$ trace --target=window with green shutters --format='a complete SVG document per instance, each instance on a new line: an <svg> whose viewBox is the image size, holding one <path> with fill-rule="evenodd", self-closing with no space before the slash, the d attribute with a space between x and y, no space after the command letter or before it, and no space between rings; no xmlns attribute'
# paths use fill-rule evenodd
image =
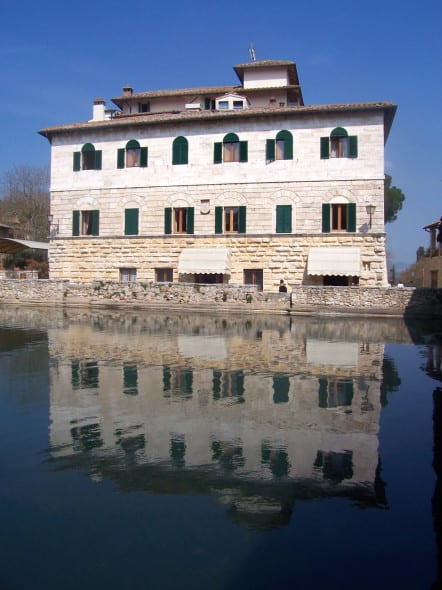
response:
<svg viewBox="0 0 442 590"><path fill-rule="evenodd" d="M240 141L238 136L234 133L229 133L224 138L222 142L215 142L214 147L214 164L233 162L248 162L248 141Z"/></svg>
<svg viewBox="0 0 442 590"><path fill-rule="evenodd" d="M88 235L95 236L99 236L99 210L89 210L83 211L73 210L72 234L73 236Z"/></svg>
<svg viewBox="0 0 442 590"><path fill-rule="evenodd" d="M184 137L181 136L176 138L173 142L172 149L172 165L179 165L188 164L188 140Z"/></svg>
<svg viewBox="0 0 442 590"><path fill-rule="evenodd" d="M322 232L327 233L337 231L356 232L356 203L334 203L332 204L322 204Z"/></svg>
<svg viewBox="0 0 442 590"><path fill-rule="evenodd" d="M275 139L269 139L266 143L266 162L272 162L276 160L293 160L293 136L288 130L282 130L277 134Z"/></svg>
<svg viewBox="0 0 442 590"><path fill-rule="evenodd" d="M121 148L117 150L117 168L121 169L133 167L147 167L148 163L148 147L140 147L139 141L131 140L127 143L125 148Z"/></svg>
<svg viewBox="0 0 442 590"><path fill-rule="evenodd" d="M292 205L276 205L276 233L292 233Z"/></svg>
<svg viewBox="0 0 442 590"><path fill-rule="evenodd" d="M224 207L220 206L215 206L215 234L230 233L246 233L246 206L228 206Z"/></svg>
<svg viewBox="0 0 442 590"><path fill-rule="evenodd" d="M165 234L194 234L194 207L179 207L177 208L165 208L164 221L164 228Z"/></svg>
<svg viewBox="0 0 442 590"><path fill-rule="evenodd" d="M131 395L138 395L138 369L137 365L128 363L124 363L123 368L123 390L124 394Z"/></svg>
<svg viewBox="0 0 442 590"><path fill-rule="evenodd" d="M125 210L125 216L124 235L138 235L139 231L139 208L129 208Z"/></svg>
<svg viewBox="0 0 442 590"><path fill-rule="evenodd" d="M336 158L358 158L358 140L357 136L349 136L346 130L342 127L338 127L331 132L330 137L321 137L320 144L320 149L321 159Z"/></svg>
<svg viewBox="0 0 442 590"><path fill-rule="evenodd" d="M73 171L88 170L101 170L102 166L102 150L96 150L93 144L88 143L84 144L80 152L73 152Z"/></svg>
<svg viewBox="0 0 442 590"><path fill-rule="evenodd" d="M354 388L352 379L335 379L319 378L319 408L330 408L344 406L351 406L354 394Z"/></svg>

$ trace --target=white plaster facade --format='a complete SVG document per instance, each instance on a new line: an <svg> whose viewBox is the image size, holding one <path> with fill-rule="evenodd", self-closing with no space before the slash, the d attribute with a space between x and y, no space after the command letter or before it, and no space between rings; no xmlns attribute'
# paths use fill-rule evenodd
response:
<svg viewBox="0 0 442 590"><path fill-rule="evenodd" d="M157 269L169 269L174 280L217 281L241 283L251 279L244 270L260 271L263 290L275 290L281 278L290 284L328 284L324 277L333 277L333 269L325 269L324 276L310 276L307 271L310 248L337 246L360 249L360 271L355 278L362 285L386 285L384 214L384 146L396 109L392 103L304 106L294 62L265 62L245 63L235 67L242 86L172 90L136 93L125 87L122 96L112 100L119 110L110 117L102 99L95 100L92 121L47 128L39 132L51 142L51 210L55 226L50 245L50 278L86 282L97 280L121 280L121 268L135 269L137 281L158 281ZM221 245L231 249L231 272L221 277L179 276L179 256L184 248L215 248ZM345 130L348 137L357 137L357 154L350 157L323 157L320 139L330 137L335 129ZM216 233L216 208L242 207L246 213L246 231ZM323 231L323 204L355 207L354 227L350 229L348 219L338 227ZM192 210L193 226L190 233L165 233L165 212L167 208ZM214 151L232 133L247 146L245 161L215 161ZM138 142L139 150L146 149L146 166L118 167L118 152L125 151L130 140ZM99 211L99 235L74 231L73 211L80 212ZM289 132L293 150L286 159L269 158L268 140L275 140L280 131ZM73 159L89 143L102 156L98 169L74 169ZM181 136L187 140L187 163L173 163L173 141ZM278 206L291 206L289 230L282 233L276 220ZM126 209L138 210L136 235L127 235L125 228ZM216 110L217 100L224 96L231 97L229 110ZM367 204L376 206L370 225ZM234 100L243 97L243 108L233 108ZM350 276L341 280L350 285L356 276Z"/></svg>

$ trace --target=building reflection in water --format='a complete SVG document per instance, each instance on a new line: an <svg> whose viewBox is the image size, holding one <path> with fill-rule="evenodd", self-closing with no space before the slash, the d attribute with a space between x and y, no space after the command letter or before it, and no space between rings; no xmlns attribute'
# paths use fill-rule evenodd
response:
<svg viewBox="0 0 442 590"><path fill-rule="evenodd" d="M438 557L438 565L437 578L432 588L437 589L442 588L442 386L437 386L433 392L433 427L434 445L433 466L436 476L436 482L432 502L432 509ZM424 367L425 372L433 379L442 383L442 334L438 334L433 336L430 343L426 344L426 361Z"/></svg>
<svg viewBox="0 0 442 590"><path fill-rule="evenodd" d="M209 493L227 507L229 518L245 526L260 530L288 523L296 499L342 496L364 507L386 507L385 489L380 474L378 439L384 360L384 335L378 337L372 321L274 318L225 319L206 316L152 314L138 317L117 312L92 318L85 314L48 329L51 364L50 435L51 455L58 468L85 468L95 480L113 479L122 490L172 494Z"/></svg>

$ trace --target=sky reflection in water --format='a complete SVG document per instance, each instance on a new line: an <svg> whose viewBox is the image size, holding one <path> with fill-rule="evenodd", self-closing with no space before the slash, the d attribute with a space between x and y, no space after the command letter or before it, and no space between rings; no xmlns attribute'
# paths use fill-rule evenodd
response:
<svg viewBox="0 0 442 590"><path fill-rule="evenodd" d="M440 450L442 329L438 324L397 320L334 319L275 316L215 316L163 313L16 308L0 307L0 384L3 482L0 494L2 516L1 539L5 566L0 569L0 588L280 588L390 588L428 588L437 581L439 536L441 532Z"/></svg>

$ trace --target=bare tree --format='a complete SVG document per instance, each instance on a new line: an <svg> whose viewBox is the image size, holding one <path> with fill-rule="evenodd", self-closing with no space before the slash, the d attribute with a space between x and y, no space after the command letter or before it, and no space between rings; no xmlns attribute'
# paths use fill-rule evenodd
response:
<svg viewBox="0 0 442 590"><path fill-rule="evenodd" d="M24 239L40 241L47 241L49 230L48 216L50 207L49 184L49 171L47 167L40 168L25 166L18 166L4 173L0 180L1 184L0 217L4 223L8 222L17 227L16 236Z"/></svg>

